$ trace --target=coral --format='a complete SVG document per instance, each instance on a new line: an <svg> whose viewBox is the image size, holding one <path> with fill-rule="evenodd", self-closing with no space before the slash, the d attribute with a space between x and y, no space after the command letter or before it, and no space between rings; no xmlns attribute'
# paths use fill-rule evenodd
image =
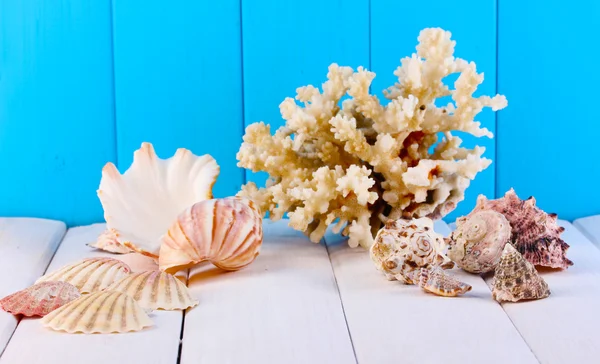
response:
<svg viewBox="0 0 600 364"><path fill-rule="evenodd" d="M465 271L473 273L484 273L493 271L500 260L505 244L509 242L511 237L511 227L508 221L502 214L492 210L479 211L471 215L457 219L456 224L456 228L447 240L448 248L447 256Z"/></svg>
<svg viewBox="0 0 600 364"><path fill-rule="evenodd" d="M478 198L476 206L469 216L485 210L492 210L503 214L510 223L512 232L511 242L524 258L536 266L544 266L554 268L566 269L574 263L565 256L569 246L560 236L565 229L557 224L557 215L546 213L536 206L536 201L533 196L525 200L520 200L512 187L501 199L489 200L481 194Z"/></svg>
<svg viewBox="0 0 600 364"><path fill-rule="evenodd" d="M238 194L253 199L272 220L281 219L287 212L290 226L307 234L314 243L320 241L329 225L337 221L333 232L349 236L349 245L371 247L375 235L386 219L429 217L436 220L451 212L464 197L465 190L478 173L488 167L492 161L481 156L486 149L478 146L472 149L461 147L461 139L451 133L456 130L478 136L492 137L492 133L473 119L485 106L497 111L508 104L504 96L472 96L483 81L483 74L477 73L475 63L454 57L454 44L450 32L437 28L427 28L420 33L416 53L401 60L401 65L395 72L399 82L383 93L389 101L383 106L378 97L368 92L375 74L361 67L356 70L332 64L321 92L311 85L298 88L296 99L303 107L292 98L286 98L280 105L281 114L287 123L272 135L269 125L259 122L248 126L237 156L240 166L256 172L265 170L270 176L265 187L259 188L253 183L246 184ZM460 73L452 90L444 84L444 77ZM444 138L438 142L438 134L443 134Z"/></svg>
<svg viewBox="0 0 600 364"><path fill-rule="evenodd" d="M377 269L385 274L388 280L397 280L406 284L417 284L419 280L419 269L437 266L444 268L451 268L455 265L444 254L445 244L442 236L434 231L433 220L424 217L410 220L402 219L388 221L385 226L376 235L375 242L370 249L370 256Z"/></svg>

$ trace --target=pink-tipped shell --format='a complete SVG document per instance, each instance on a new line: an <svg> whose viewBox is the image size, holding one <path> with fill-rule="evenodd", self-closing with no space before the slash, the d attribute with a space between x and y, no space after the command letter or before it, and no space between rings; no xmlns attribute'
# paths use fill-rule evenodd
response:
<svg viewBox="0 0 600 364"><path fill-rule="evenodd" d="M172 225L163 239L159 256L159 268L164 271L174 272L204 261L209 261L218 267L227 270L238 270L253 262L259 252L263 240L262 217L258 209L252 201L244 198L233 197L229 198L207 200L196 203L184 211Z"/></svg>
<svg viewBox="0 0 600 364"><path fill-rule="evenodd" d="M36 284L23 290L18 291L3 298L0 302L0 307L5 311L15 315L34 316L44 316L62 306L80 297L81 295L77 288L69 283L57 281L50 281Z"/></svg>

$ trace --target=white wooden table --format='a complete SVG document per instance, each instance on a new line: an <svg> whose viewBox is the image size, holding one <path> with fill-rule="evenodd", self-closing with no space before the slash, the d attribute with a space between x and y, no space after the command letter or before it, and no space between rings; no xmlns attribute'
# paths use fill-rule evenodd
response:
<svg viewBox="0 0 600 364"><path fill-rule="evenodd" d="M0 311L0 364L149 363L268 364L341 363L379 364L418 363L600 363L600 236L600 216L561 223L566 228L564 238L571 246L568 256L576 263L566 271L542 271L552 293L548 299L500 305L491 298L489 280L457 270L453 272L474 288L465 295L455 298L445 298L426 293L417 287L386 280L374 267L365 250L349 248L343 238L329 233L321 244L311 243L304 235L289 228L286 221L275 222L265 221L265 238L261 253L254 263L241 271L225 273L207 263L182 274L200 305L185 313L164 311L153 312L154 327L135 333L103 335L65 334L43 328L38 319L18 319ZM125 260L135 270L151 269L153 262L132 254L117 256L91 249L85 244L93 241L104 228L103 223L66 230L63 223L49 220L0 218L0 296L30 286L44 272L85 257L112 256ZM446 236L452 227L437 221L436 230Z"/></svg>

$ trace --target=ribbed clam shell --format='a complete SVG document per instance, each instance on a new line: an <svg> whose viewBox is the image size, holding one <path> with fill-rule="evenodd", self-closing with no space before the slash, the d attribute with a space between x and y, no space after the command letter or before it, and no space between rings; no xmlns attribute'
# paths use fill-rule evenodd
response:
<svg viewBox="0 0 600 364"><path fill-rule="evenodd" d="M453 276L444 271L439 267L431 267L429 268L421 268L420 275L419 286L426 291L440 296L453 297L463 294L471 290L473 287L460 281Z"/></svg>
<svg viewBox="0 0 600 364"><path fill-rule="evenodd" d="M126 264L119 260L111 258L87 258L63 267L53 272L47 274L39 278L35 283L50 281L61 281L70 283L76 287L82 293L88 293L103 290L114 282L128 275L132 271Z"/></svg>
<svg viewBox="0 0 600 364"><path fill-rule="evenodd" d="M113 230L108 229L101 233L96 242L86 244L90 247L102 250L113 253L120 254L124 254L133 251L119 242L117 235Z"/></svg>
<svg viewBox="0 0 600 364"><path fill-rule="evenodd" d="M238 270L253 262L259 252L263 240L262 217L258 209L252 201L244 198L230 197L232 198L214 199L199 202L182 212L163 238L159 258L159 268L164 271L173 272L198 263L208 260L218 267L227 270Z"/></svg>
<svg viewBox="0 0 600 364"><path fill-rule="evenodd" d="M144 310L135 300L125 293L114 291L102 291L83 296L78 299L67 304L45 316L41 321L44 326L59 331L65 331L69 333L120 333L141 330L154 324Z"/></svg>
<svg viewBox="0 0 600 364"><path fill-rule="evenodd" d="M3 298L0 302L0 307L5 311L16 315L20 314L26 316L44 316L56 309L80 297L81 295L76 287L68 283L64 282L51 281L39 283L20 291L14 293Z"/></svg>
<svg viewBox="0 0 600 364"><path fill-rule="evenodd" d="M147 271L149 272L134 273L112 284L107 290L111 290L123 292L134 298L143 308L154 310L156 309L173 310L183 310L198 304L198 302L192 298L187 287L178 279L170 274L160 271Z"/></svg>
<svg viewBox="0 0 600 364"><path fill-rule="evenodd" d="M101 182L97 193L102 205L108 229L114 229L123 245L145 255L157 258L161 243L161 239L177 216L186 208L197 202L212 198L212 188L220 172L220 168L215 159L209 155L196 156L189 150L183 148L177 149L175 155L167 159L159 159L151 143L144 142L134 153L132 165L121 175L114 164L108 163L103 167Z"/></svg>

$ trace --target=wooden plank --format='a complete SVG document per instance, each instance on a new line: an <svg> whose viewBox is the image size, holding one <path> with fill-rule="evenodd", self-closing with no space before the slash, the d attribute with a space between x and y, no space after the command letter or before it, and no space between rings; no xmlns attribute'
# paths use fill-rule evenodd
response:
<svg viewBox="0 0 600 364"><path fill-rule="evenodd" d="M600 248L600 215L596 215L583 218L577 219L572 224L581 231L596 247Z"/></svg>
<svg viewBox="0 0 600 364"><path fill-rule="evenodd" d="M119 334L86 335L57 332L42 326L38 319L23 319L20 323L3 355L0 359L0 363L5 364L26 363L31 364L40 363L80 363L83 359L86 364L127 363L176 363L183 315L181 311L155 311L149 315L156 325L138 332ZM65 265L86 257L110 256L119 259L120 256L97 251L84 245L93 241L105 228L104 223L69 229L48 269L52 271ZM32 350L32 343L35 343L35 350Z"/></svg>
<svg viewBox="0 0 600 364"><path fill-rule="evenodd" d="M369 69L369 0L330 1L306 0L300 3L276 0L244 0L242 4L245 125L261 121L271 125L271 133L284 124L278 107L286 97L296 97L296 88L310 84L319 88L326 80L329 65L333 63L356 68L361 65ZM246 180L255 182L263 187L267 174L263 172L256 173L246 170Z"/></svg>
<svg viewBox="0 0 600 364"><path fill-rule="evenodd" d="M66 231L66 227L64 223L58 221L29 218L0 218L0 276L5 278L0 279L0 298L4 297L29 286L44 272ZM18 323L18 318L0 309L0 353L4 350Z"/></svg>
<svg viewBox="0 0 600 364"><path fill-rule="evenodd" d="M494 95L496 91L496 0L461 0L457 1L437 0L429 0L425 10L422 2L414 1L377 0L371 2L371 57L372 69L377 75L372 85L372 92L383 98L382 91L397 82L397 77L392 73L400 64L400 59L411 55L416 52L417 38L422 29L430 27L440 27L452 33L452 38L456 41L455 56L475 62L479 73L484 72L484 82L477 90L476 95ZM494 134L494 139L473 137L464 133L455 133L463 140L463 144L470 148L476 145L484 146L486 150L484 157L492 160L492 164L485 170L479 173L466 192L465 200L458 205L456 210L448 215L448 221L468 212L474 207L478 194L482 193L488 196L494 196L495 176L495 143L498 137ZM476 117L484 126L496 135L495 113L487 108ZM457 76L449 76L446 83L452 86ZM510 105L514 96L510 93L507 97ZM451 100L444 100L437 105L444 104ZM502 109L499 114L506 112Z"/></svg>
<svg viewBox="0 0 600 364"><path fill-rule="evenodd" d="M242 142L243 121L240 4L240 0L205 1L178 0L174 1L149 1L145 2L113 1L115 82L118 153L118 167L123 172L132 163L133 153L145 141L153 143L158 154L163 158L172 156L177 148L186 148L198 155L209 153L216 159L221 168L221 173L213 191L216 197L224 197L237 193L243 181L243 171L236 166L236 154Z"/></svg>
<svg viewBox="0 0 600 364"><path fill-rule="evenodd" d="M102 219L102 209L95 193L103 164L114 159L114 133L110 1L105 1L42 0L30 2L24 1L0 1L0 161L4 172L0 184L0 216L22 216L47 218L65 221L68 225L93 223Z"/></svg>
<svg viewBox="0 0 600 364"><path fill-rule="evenodd" d="M597 135L600 129L595 112L590 109L588 98L574 96L573 90L577 90L575 95L590 95L596 92L595 85L600 82L600 72L589 71L598 67L593 57L582 57L577 59L575 68L565 66L564 55L578 54L596 42L597 20L600 16L600 1L549 2L545 0L520 1L516 0L499 0L498 65L498 84L499 92L507 95L509 106L498 114L497 196L501 196L512 186L523 199L534 194L540 207L546 211L556 213L562 218L570 221L585 216L600 214L600 189L590 187L590 181L599 181L600 169L593 167L598 163L592 160L597 153L596 143L586 142L565 133L565 124L573 129L584 130L586 135ZM554 141L559 141L560 149L569 153L553 153L557 148ZM551 183L543 183L547 176L551 176ZM568 100L568 107L558 100ZM585 191L585 193L571 193L571 191ZM546 90L552 90L551 96Z"/></svg>
<svg viewBox="0 0 600 364"><path fill-rule="evenodd" d="M349 248L345 239L330 233L325 237L358 361L362 364L409 363L537 363L535 358L498 303L494 301L484 280L477 275L472 275L455 268L450 272L472 286L472 290L463 296L452 298L440 297L426 293L416 286L404 285L395 281L388 281L375 267L366 250ZM451 230L440 220L435 226L436 231L447 236Z"/></svg>
<svg viewBox="0 0 600 364"><path fill-rule="evenodd" d="M265 219L264 228L265 234L261 253L251 265L237 272L224 273L209 264L192 269L188 285L200 302L200 306L186 314L181 357L181 364L204 363L287 363L354 363L355 360L330 262L324 245L311 243L307 238L287 226L287 221L271 222Z"/></svg>
<svg viewBox="0 0 600 364"><path fill-rule="evenodd" d="M597 358L600 354L600 338L597 334L597 329L600 325L600 280L600 251L580 232L568 222L559 220L559 225L566 228L562 238L570 245L567 255L575 264L565 271L553 270L540 270L540 273L549 286L551 294L548 298L534 301L502 304L505 311L541 363L549 364L590 362L590 358ZM491 283L490 277L487 283Z"/></svg>

